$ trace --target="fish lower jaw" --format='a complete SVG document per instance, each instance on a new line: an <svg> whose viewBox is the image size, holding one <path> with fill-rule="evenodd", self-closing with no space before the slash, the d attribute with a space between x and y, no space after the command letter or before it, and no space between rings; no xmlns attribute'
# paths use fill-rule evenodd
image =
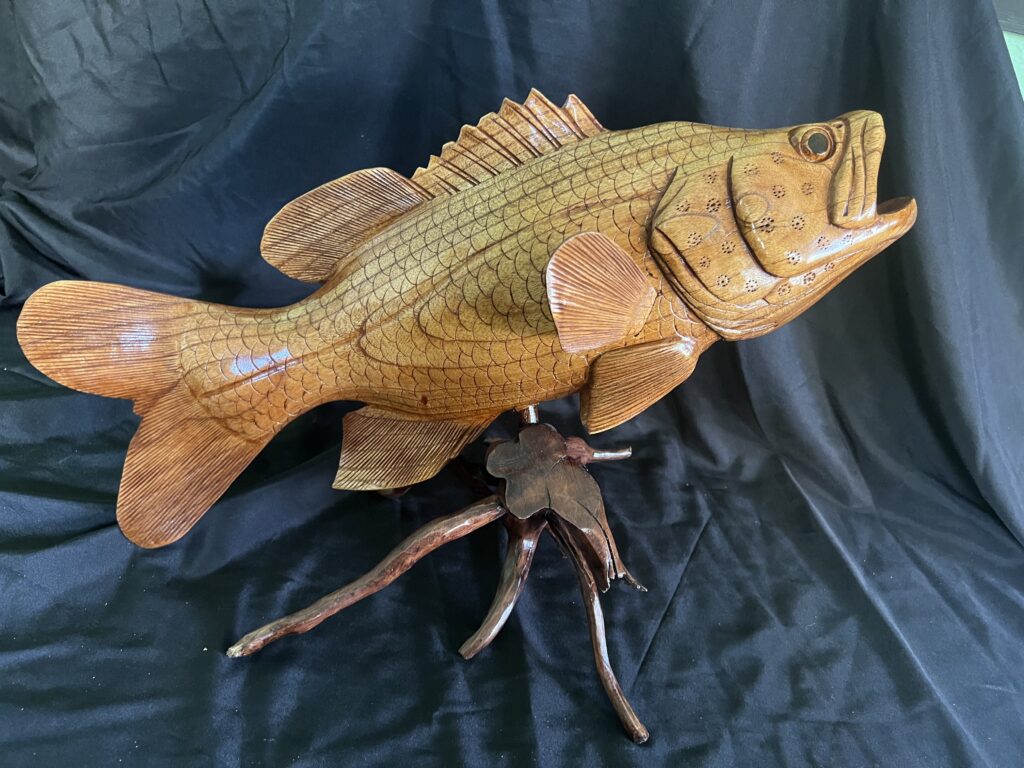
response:
<svg viewBox="0 0 1024 768"><path fill-rule="evenodd" d="M885 201L877 206L876 211L877 218L886 232L886 235L894 240L900 237L908 231L916 221L917 213L916 200L912 197L903 196Z"/></svg>

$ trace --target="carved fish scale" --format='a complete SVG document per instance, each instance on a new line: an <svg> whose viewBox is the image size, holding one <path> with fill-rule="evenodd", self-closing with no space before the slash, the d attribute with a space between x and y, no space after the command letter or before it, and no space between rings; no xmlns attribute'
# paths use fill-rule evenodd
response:
<svg viewBox="0 0 1024 768"><path fill-rule="evenodd" d="M607 132L574 96L559 108L534 90L522 105L509 102L471 127L408 180L387 169L366 169L325 184L290 203L269 223L260 248L265 259L292 277L324 285L295 306L262 310L225 307L97 283L57 282L33 295L19 319L19 341L34 364L57 380L85 391L133 399L143 422L129 450L118 503L118 519L127 536L146 547L167 544L185 533L281 426L318 404L343 398L367 404L347 416L336 487L370 489L407 485L430 477L502 412L581 391L582 419L591 431L608 429L636 415L688 377L703 349L719 338L748 338L769 331L803 311L850 272L910 228L916 210L910 200L876 206L874 185L885 132L876 113L854 112L829 122L771 131L747 131L678 122Z"/></svg>
<svg viewBox="0 0 1024 768"><path fill-rule="evenodd" d="M642 167L620 157L650 146L657 137L640 135L609 142L588 139L452 196L429 201L374 238L354 256L351 270L325 290L320 300L329 306L328 315L341 318L338 334L359 333L358 346L347 348L346 369L366 402L449 417L489 414L568 394L583 385L593 352L571 355L561 348L545 293L544 270L555 249L571 236L586 231L600 231L629 253L659 290L657 306L640 334L617 344L637 343L695 331L683 302L663 287L663 278L648 258L645 240L650 211L667 181L665 156ZM609 175L606 169L614 163L618 175Z"/></svg>

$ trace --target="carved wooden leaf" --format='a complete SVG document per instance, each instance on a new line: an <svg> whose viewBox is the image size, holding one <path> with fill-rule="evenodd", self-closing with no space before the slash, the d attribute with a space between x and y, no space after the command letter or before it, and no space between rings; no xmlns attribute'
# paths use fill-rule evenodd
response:
<svg viewBox="0 0 1024 768"><path fill-rule="evenodd" d="M487 457L487 469L492 475L506 479L505 503L510 512L518 518L525 519L543 510L550 510L571 524L581 535L596 579L602 590L606 590L611 580L627 573L621 563L607 520L602 496L598 484L586 469L567 458L565 439L552 427L544 423L526 427L520 432L517 440L500 443L492 448Z"/></svg>

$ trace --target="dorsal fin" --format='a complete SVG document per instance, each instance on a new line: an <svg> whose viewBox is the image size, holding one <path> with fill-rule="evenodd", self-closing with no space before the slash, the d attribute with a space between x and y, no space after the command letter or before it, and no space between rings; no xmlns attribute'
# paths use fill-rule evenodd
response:
<svg viewBox="0 0 1024 768"><path fill-rule="evenodd" d="M436 197L465 189L567 144L596 135L605 130L576 95L570 95L560 109L534 88L522 105L506 99L497 113L488 113L474 126L464 126L457 140L444 145L439 156L432 156L426 168L418 168L411 178Z"/></svg>
<svg viewBox="0 0 1024 768"><path fill-rule="evenodd" d="M584 134L589 137L602 132L605 130L586 106L575 94L570 94L563 105L562 110L569 115Z"/></svg>
<svg viewBox="0 0 1024 768"><path fill-rule="evenodd" d="M359 244L399 216L434 196L417 185L388 168L370 168L357 171L319 186L285 205L267 224L260 246L263 258L280 271L296 279L308 282L321 282L326 280Z"/></svg>

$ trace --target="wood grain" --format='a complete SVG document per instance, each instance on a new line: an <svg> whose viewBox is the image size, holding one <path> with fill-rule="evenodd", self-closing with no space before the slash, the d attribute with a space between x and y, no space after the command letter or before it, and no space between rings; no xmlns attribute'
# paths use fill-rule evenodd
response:
<svg viewBox="0 0 1024 768"><path fill-rule="evenodd" d="M389 585L426 555L445 544L462 537L497 519L507 512L495 497L488 497L458 512L440 517L425 525L401 542L376 566L361 577L322 598L306 608L281 618L250 632L230 647L226 653L230 657L246 656L256 652L272 642L288 635L304 633L340 611L379 591Z"/></svg>
<svg viewBox="0 0 1024 768"><path fill-rule="evenodd" d="M605 625L598 587L583 551L573 536L568 523L558 518L552 518L550 529L559 545L573 563L587 615L595 663L601 683L626 733L634 743L643 744L649 739L649 732L637 715L625 695L612 667L609 652Z"/></svg>
<svg viewBox="0 0 1024 768"><path fill-rule="evenodd" d="M606 429L632 417L688 376L701 352L718 338L744 339L769 331L802 312L853 270L910 228L917 210L910 199L878 205L875 187L884 137L880 115L855 111L828 122L775 130L740 130L677 121L622 131L606 131L575 96L560 108L535 91L521 104L508 101L462 133L408 180L385 168L347 174L289 203L269 224L262 243L264 258L295 278L325 282L313 295L291 306L262 310L225 307L122 288L67 281L44 286L29 300L19 320L19 339L30 361L55 380L86 391L133 400L144 421L127 463L117 506L129 538L150 547L181 537L276 431L303 412L331 400L359 400L407 427L410 420L474 426L472 430L426 429L412 450L407 429L344 447L336 485L345 488L391 487L397 479L424 480L498 414L582 390L587 428ZM585 251L587 270L547 270L560 246L583 234L608 246ZM561 334L551 307L571 293L579 311ZM621 288L622 269L631 262L636 268L618 302L601 290L600 275ZM597 312L588 313L580 288L590 284ZM425 436L447 436L433 448Z"/></svg>
<svg viewBox="0 0 1024 768"><path fill-rule="evenodd" d="M594 451L587 446L585 451L577 444L573 444L573 455L585 461L569 460L570 449L565 438L549 424L524 425L515 440L504 441L492 446L487 455L487 470L493 476L505 479L503 501L511 516L525 520L544 510L550 510L573 526L587 555L595 579L601 591L606 591L613 579L621 578L631 585L642 589L623 564L608 523L602 495L596 482L583 465L594 459Z"/></svg>
<svg viewBox="0 0 1024 768"><path fill-rule="evenodd" d="M490 607L478 630L463 643L459 650L460 655L467 660L472 658L489 646L508 620L525 585L540 538L548 522L540 515L523 520L508 514L503 518L508 534L507 552L494 598Z"/></svg>

